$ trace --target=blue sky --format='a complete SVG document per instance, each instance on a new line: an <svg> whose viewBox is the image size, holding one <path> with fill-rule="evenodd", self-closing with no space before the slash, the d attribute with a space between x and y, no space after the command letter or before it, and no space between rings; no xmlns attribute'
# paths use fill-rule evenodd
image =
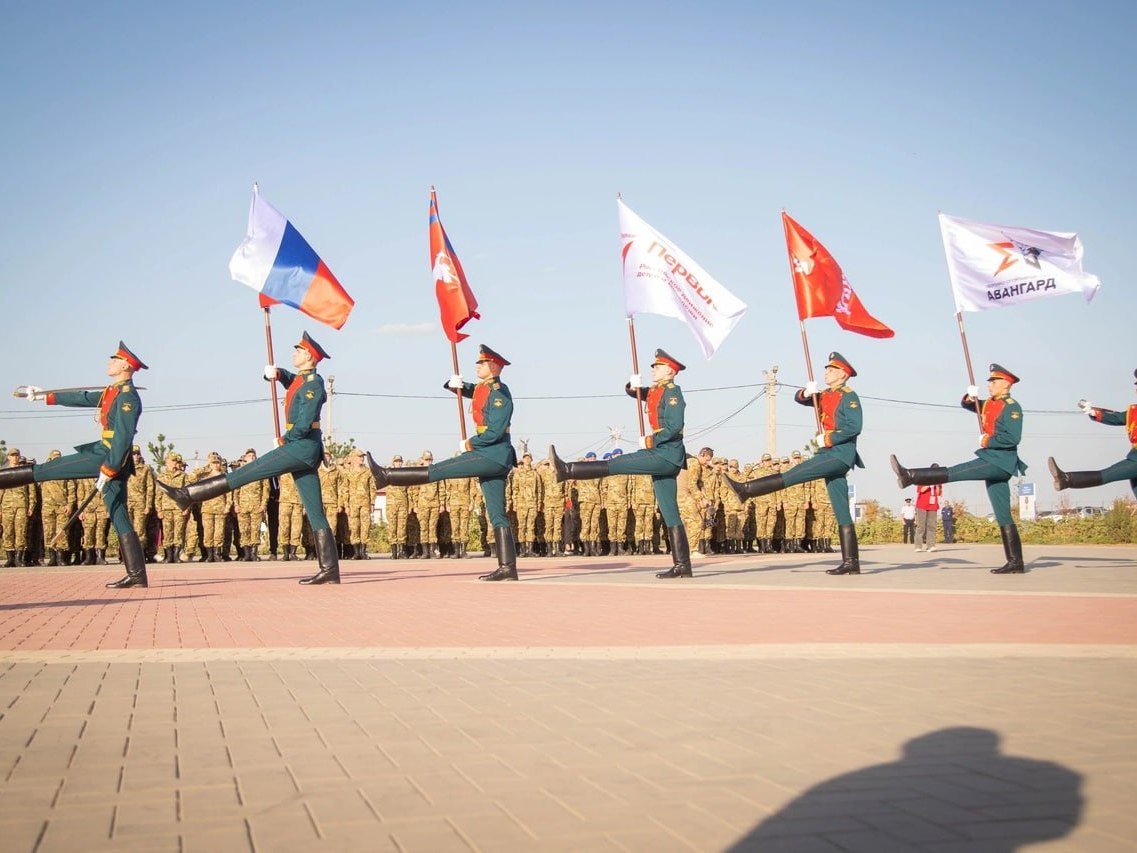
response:
<svg viewBox="0 0 1137 853"><path fill-rule="evenodd" d="M766 451L766 403L754 398L769 366L790 386L805 383L804 361L779 216L783 207L831 250L869 310L898 332L886 342L842 332L829 318L806 323L815 367L835 348L855 363L866 415L858 495L901 503L886 461L892 451L911 464L964 462L976 447L976 420L956 406L967 379L935 213L941 211L982 221L1079 232L1103 289L1091 305L1071 296L964 317L976 370L995 360L1020 373L1026 436L1021 451L1043 508L1056 504L1044 463L1050 453L1071 468L1101 467L1126 455L1124 430L1096 426L1074 411L1077 398L1120 409L1133 400L1135 298L1128 266L1134 222L1134 9L1123 3L961 3L917 8L905 3L711 3L667 8L654 4L304 4L17 4L7 8L0 99L7 132L0 137L0 249L7 342L0 387L99 384L107 354L121 337L146 360L142 443L162 433L186 454L271 446L272 420L260 371L266 357L262 315L250 290L228 279L227 260L243 236L252 181L316 248L358 304L339 333L284 308L271 313L278 362L305 328L334 356L322 372L335 376L333 432L376 453L447 453L457 440L455 406L439 389L451 368L430 281L426 227L430 185L482 311L458 352L467 376L479 341L514 361L505 376L518 402L513 434L538 449L554 440L566 454L605 445L612 426L634 440L636 412L620 391L631 367L618 254L615 193L751 306L746 317L710 362L679 322L646 315L635 321L642 361L659 345L686 361L689 443L748 460ZM31 456L92 439L88 413L34 408L12 399L0 405L0 436ZM812 418L784 389L779 399L777 452L788 453L813 435ZM1102 503L1129 490L1121 485L1075 495L1078 503ZM960 484L948 492L987 512L981 488Z"/></svg>

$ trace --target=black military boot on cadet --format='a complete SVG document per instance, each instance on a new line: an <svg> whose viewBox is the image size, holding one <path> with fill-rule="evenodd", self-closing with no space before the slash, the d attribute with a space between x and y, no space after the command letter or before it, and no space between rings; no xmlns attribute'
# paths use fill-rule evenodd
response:
<svg viewBox="0 0 1137 853"><path fill-rule="evenodd" d="M557 455L554 445L549 445L549 458L553 465L557 482L561 482L565 480L597 479L609 475L609 461L566 462Z"/></svg>
<svg viewBox="0 0 1137 853"><path fill-rule="evenodd" d="M826 573L831 575L860 574L859 551L855 525L840 525L839 534L842 557L842 563L835 568L827 570Z"/></svg>
<svg viewBox="0 0 1137 853"><path fill-rule="evenodd" d="M126 576L116 581L107 583L106 588L115 588L148 587L148 581L145 565L145 558L139 537L132 531L120 537L119 546L121 559L126 571Z"/></svg>
<svg viewBox="0 0 1137 853"><path fill-rule="evenodd" d="M1014 524L999 526L1007 562L1002 567L990 570L993 574L1025 573L1025 563L1023 558L1021 541L1017 528Z"/></svg>
<svg viewBox="0 0 1137 853"><path fill-rule="evenodd" d="M673 567L667 571L657 573L656 577L662 579L693 577L691 563L689 545L685 527L681 524L667 529L672 546L671 553L673 560Z"/></svg>
<svg viewBox="0 0 1137 853"><path fill-rule="evenodd" d="M1055 489L1059 491L1071 488L1087 488L1101 486L1103 482L1101 471L1083 471L1065 472L1060 469L1053 457L1048 457L1048 466L1053 478Z"/></svg>
<svg viewBox="0 0 1137 853"><path fill-rule="evenodd" d="M156 479L156 485L184 512L190 509L194 503L201 502L226 493L230 490L226 475L222 474L179 487L171 486Z"/></svg>
<svg viewBox="0 0 1137 853"><path fill-rule="evenodd" d="M479 580L490 581L518 581L516 562L516 548L511 527L494 527L494 536L498 561L498 567L494 572L479 576Z"/></svg>
<svg viewBox="0 0 1137 853"><path fill-rule="evenodd" d="M0 490L26 485L33 483L34 479L33 473L34 469L34 465L28 464L8 467L0 468Z"/></svg>
<svg viewBox="0 0 1137 853"><path fill-rule="evenodd" d="M364 456L371 471L377 487L381 489L389 485L404 486L421 485L429 482L429 467L414 467L402 468L381 466L376 463L369 452Z"/></svg>
<svg viewBox="0 0 1137 853"><path fill-rule="evenodd" d="M897 477L897 481L900 488L906 488L912 485L940 485L948 482L948 469L943 467L919 468L906 468L900 464L895 455L890 455L890 464Z"/></svg>
<svg viewBox="0 0 1137 853"><path fill-rule="evenodd" d="M329 527L314 531L317 558L320 569L318 573L310 577L299 580L300 585L340 584L338 551L333 532Z"/></svg>

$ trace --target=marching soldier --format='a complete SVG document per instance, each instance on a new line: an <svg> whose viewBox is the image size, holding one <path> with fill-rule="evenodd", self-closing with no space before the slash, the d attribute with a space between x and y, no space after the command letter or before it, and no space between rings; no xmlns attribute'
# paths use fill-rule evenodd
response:
<svg viewBox="0 0 1137 853"><path fill-rule="evenodd" d="M303 505L292 474L282 474L279 478L279 497L278 540L283 550L282 561L298 560L297 549L301 544L304 525Z"/></svg>
<svg viewBox="0 0 1137 853"><path fill-rule="evenodd" d="M155 500L155 507L161 519L163 535L164 557L167 564L180 563L180 556L186 540L187 515L161 489L156 489ZM157 480L169 486L180 487L185 485L186 477L181 465L182 459L178 453L168 453L165 460L165 469L157 476Z"/></svg>
<svg viewBox="0 0 1137 853"><path fill-rule="evenodd" d="M348 458L349 466L341 474L345 489L345 499L349 530L349 536L353 558L358 560L367 559L367 548L371 526L371 516L377 491L371 471L365 464L362 451L357 448L352 450Z"/></svg>
<svg viewBox="0 0 1137 853"><path fill-rule="evenodd" d="M1088 488L1122 480L1128 480L1133 491L1137 496L1137 404L1131 404L1124 412L1096 407L1082 399L1078 405L1079 409L1093 421L1106 425L1125 426L1131 449L1124 459L1100 471L1076 471L1066 472L1059 468L1053 457L1048 458L1049 467L1054 479L1055 488L1060 491L1070 488ZM1137 379L1137 369L1133 374Z"/></svg>
<svg viewBox="0 0 1137 853"><path fill-rule="evenodd" d="M513 470L511 476L511 492L512 504L517 515L521 547L519 556L533 557L536 538L536 519L542 509L544 497L542 480L532 464L532 455L526 452L522 457L520 466Z"/></svg>
<svg viewBox="0 0 1137 853"><path fill-rule="evenodd" d="M0 527L2 531L3 545L7 558L4 567L9 568L27 565L28 537L29 522L33 515L37 504L37 496L35 484L29 478L25 484L7 489L0 494ZM21 455L19 449L9 449L7 467L0 470L5 472L21 470Z"/></svg>
<svg viewBox="0 0 1137 853"><path fill-rule="evenodd" d="M41 507L43 522L43 547L49 558L48 566L65 565L66 537L63 525L77 504L77 493L75 480L55 480L41 483ZM52 450L47 457L48 461L60 458L62 454L59 450Z"/></svg>
<svg viewBox="0 0 1137 853"><path fill-rule="evenodd" d="M263 376L268 381L280 381L287 389L284 406L287 420L285 433L279 440L278 446L253 462L230 473L211 477L179 489L162 488L184 509L194 502L218 496L255 480L292 473L314 535L319 568L317 574L299 581L306 585L335 584L340 583L339 560L334 538L321 504L318 471L323 452L320 412L327 397L323 380L317 371L317 364L330 356L305 332L293 349L293 365L298 370L295 374L273 365L266 366Z"/></svg>
<svg viewBox="0 0 1137 853"><path fill-rule="evenodd" d="M977 386L969 386L961 402L962 408L979 414L981 428L980 447L976 452L976 459L950 467L904 468L893 455L889 459L902 489L912 485L933 485L959 481L983 480L1000 530L1007 562L1000 568L990 570L997 574L1024 573L1025 569L1020 536L1011 514L1009 479L1016 474L1025 473L1027 466L1018 456L1017 447L1021 440L1023 420L1021 405L1010 396L1011 387L1020 379L1001 365L992 363L990 367L988 381L989 399L979 400ZM835 509L839 513L838 494L832 493Z"/></svg>
<svg viewBox="0 0 1137 853"><path fill-rule="evenodd" d="M685 403L681 390L673 380L685 366L661 349L657 349L652 364L653 386L642 387L638 376L633 376L624 389L628 395L638 399L646 398L646 407L653 434L644 437L642 450L604 462L582 462L566 463L557 456L554 447L550 446L550 454L559 480L572 479L579 481L603 477L612 474L652 474L656 499L669 531L673 562L672 569L657 574L658 578L692 577L688 539L678 509L676 479L686 460L683 438Z"/></svg>
<svg viewBox="0 0 1137 853"><path fill-rule="evenodd" d="M247 561L259 561L260 526L267 510L269 494L269 479L261 479L246 484L235 491L234 499L243 559ZM249 465L257 459L257 454L254 448L249 448L245 451L243 465Z"/></svg>
<svg viewBox="0 0 1137 853"><path fill-rule="evenodd" d="M134 466L134 472L127 480L127 508L133 528L137 534L145 552L147 548L147 524L155 505L155 477L153 469L145 462L139 445L132 445L132 462Z"/></svg>
<svg viewBox="0 0 1137 853"><path fill-rule="evenodd" d="M476 428L476 434L460 443L459 455L421 469L384 468L376 464L368 453L367 459L378 485L418 485L450 479L474 476L478 478L493 529L497 550L498 570L479 577L486 581L517 580L516 548L506 513L506 484L509 473L517 461L510 437L513 402L508 387L500 381L501 370L510 362L489 347L481 344L475 368L479 380L477 384L464 382L459 374L452 376L444 386L456 393L472 399L471 412Z"/></svg>
<svg viewBox="0 0 1137 853"><path fill-rule="evenodd" d="M407 533L407 521L409 509L408 486L389 484L386 488L386 507L388 527L388 533L392 559L404 558L410 556L406 553ZM392 459L391 466L398 469L403 467L403 456L396 454Z"/></svg>
<svg viewBox="0 0 1137 853"><path fill-rule="evenodd" d="M859 551L855 526L848 508L846 474L853 466L864 467L856 449L856 442L862 428L863 417L858 396L846 383L848 379L857 375L850 362L837 352L831 352L823 374L827 389L817 394L816 383L811 382L794 396L795 401L802 405L816 407L820 414L821 432L815 437L819 448L816 455L780 474L773 474L741 484L730 482L730 486L743 498L781 491L788 486L824 478L838 519L842 551L842 564L826 572L830 574L860 574ZM838 496L845 496L844 503L838 503Z"/></svg>
<svg viewBox="0 0 1137 853"><path fill-rule="evenodd" d="M136 370L146 369L146 365L121 342L109 360L106 372L113 382L101 391L70 391L46 392L35 386L26 386L28 401L43 400L49 405L97 408L102 429L101 440L78 447L76 453L40 464L0 470L0 490L22 486L30 483L96 477L95 488L102 494L105 507L118 534L123 562L127 573L125 577L107 585L112 588L147 587L144 555L140 540L130 525L125 498L125 481L133 471L130 453L142 407L133 379Z"/></svg>

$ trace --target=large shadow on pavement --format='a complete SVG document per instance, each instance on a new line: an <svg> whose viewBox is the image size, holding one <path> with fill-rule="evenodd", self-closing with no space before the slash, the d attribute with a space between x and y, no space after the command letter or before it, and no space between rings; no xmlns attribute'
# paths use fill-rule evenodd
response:
<svg viewBox="0 0 1137 853"><path fill-rule="evenodd" d="M1010 853L1030 844L1064 837L1078 824L1083 806L1080 775L1054 762L1000 754L998 733L984 728L960 727L937 730L906 742L900 760L853 771L815 786L757 825L728 849L728 853L804 853L808 851L869 850L966 850L970 853Z"/></svg>

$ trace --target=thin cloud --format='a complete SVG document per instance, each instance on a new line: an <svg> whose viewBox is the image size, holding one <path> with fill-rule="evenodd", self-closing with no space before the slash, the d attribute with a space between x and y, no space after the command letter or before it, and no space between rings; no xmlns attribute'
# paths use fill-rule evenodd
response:
<svg viewBox="0 0 1137 853"><path fill-rule="evenodd" d="M378 333L382 335L402 337L417 336L422 336L433 333L437 331L437 324L429 322L425 323L410 324L406 323L384 324L378 328Z"/></svg>

